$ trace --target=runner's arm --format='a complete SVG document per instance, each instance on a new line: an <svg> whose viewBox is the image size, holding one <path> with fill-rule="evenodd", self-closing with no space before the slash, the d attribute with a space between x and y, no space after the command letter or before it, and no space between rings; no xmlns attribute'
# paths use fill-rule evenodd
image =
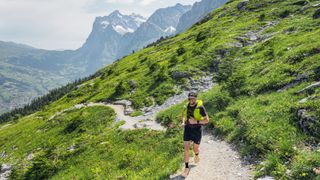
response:
<svg viewBox="0 0 320 180"><path fill-rule="evenodd" d="M198 123L203 125L209 123L209 117L204 106L203 105L200 109L200 111L201 115L205 118L201 121L198 121L200 122Z"/></svg>
<svg viewBox="0 0 320 180"><path fill-rule="evenodd" d="M182 124L181 122L180 127L183 127L185 124L184 112L182 110L182 114L181 116Z"/></svg>
<svg viewBox="0 0 320 180"><path fill-rule="evenodd" d="M209 118L207 114L202 121L198 121L200 122L198 123L203 125L209 123Z"/></svg>

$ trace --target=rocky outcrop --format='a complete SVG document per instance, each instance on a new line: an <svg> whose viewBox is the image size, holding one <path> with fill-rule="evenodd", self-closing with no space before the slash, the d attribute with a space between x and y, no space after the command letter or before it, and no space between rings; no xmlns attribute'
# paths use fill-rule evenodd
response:
<svg viewBox="0 0 320 180"><path fill-rule="evenodd" d="M320 9L317 9L313 15L313 19L316 19L320 18Z"/></svg>
<svg viewBox="0 0 320 180"><path fill-rule="evenodd" d="M213 80L212 82L213 75L211 74L208 75L202 76L198 79L190 78L188 79L189 81L190 86L185 89L183 89L182 93L174 95L174 96L168 98L162 105L158 105L148 108L143 108L142 110L144 113L143 117L144 116L145 116L147 120L148 118L152 119L156 118L153 115L162 110L179 103L183 102L187 97L188 92L192 91L203 92L210 90L214 85Z"/></svg>
<svg viewBox="0 0 320 180"><path fill-rule="evenodd" d="M249 2L249 0L244 0L246 1L243 1L237 4L237 9L240 11L244 11L246 8L246 6Z"/></svg>
<svg viewBox="0 0 320 180"><path fill-rule="evenodd" d="M308 109L299 109L297 112L298 121L299 125L303 132L307 133L314 136L319 136L319 132L318 132L314 130L318 128L314 126L319 126L319 123L316 122L318 121L316 117L310 114L307 110Z"/></svg>
<svg viewBox="0 0 320 180"><path fill-rule="evenodd" d="M317 83L314 83L296 92L297 94L307 91L308 92L312 91L316 88L320 87L320 82L315 82Z"/></svg>
<svg viewBox="0 0 320 180"><path fill-rule="evenodd" d="M128 115L134 112L133 108L131 107L132 103L131 101L127 100L117 100L119 101L115 101L113 104L117 105L121 105L124 106L124 114L127 115Z"/></svg>
<svg viewBox="0 0 320 180"><path fill-rule="evenodd" d="M254 31L250 31L243 35L236 38L235 39L239 41L242 45L241 47L251 45L257 42L265 42L273 37L274 33L266 34L261 35L265 30L278 24L278 21L269 21L271 22L266 22L268 23L264 26L259 29L261 30ZM237 46L240 46L238 43Z"/></svg>
<svg viewBox="0 0 320 180"><path fill-rule="evenodd" d="M188 72L181 71L175 70L177 71L172 71L171 74L172 78L176 80L183 78L187 78L191 76L192 75Z"/></svg>
<svg viewBox="0 0 320 180"><path fill-rule="evenodd" d="M307 80L310 76L310 73L308 72L306 72L300 75L294 80L290 83L285 85L285 86L278 90L276 91L278 92L282 92L302 82Z"/></svg>
<svg viewBox="0 0 320 180"><path fill-rule="evenodd" d="M11 176L12 170L12 165L8 164L2 164L1 166L0 164L1 169L0 174L0 180L5 180L9 179L10 174Z"/></svg>

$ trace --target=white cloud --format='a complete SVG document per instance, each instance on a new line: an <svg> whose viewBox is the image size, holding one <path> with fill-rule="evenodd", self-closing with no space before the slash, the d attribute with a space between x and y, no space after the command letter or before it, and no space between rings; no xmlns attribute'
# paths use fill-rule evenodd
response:
<svg viewBox="0 0 320 180"><path fill-rule="evenodd" d="M126 4L131 3L129 4L134 3L134 0L120 0L122 1L116 0L106 0L107 3L113 3L122 4Z"/></svg>
<svg viewBox="0 0 320 180"><path fill-rule="evenodd" d="M155 1L157 0L143 0L139 3L143 6L145 6L150 4L154 2Z"/></svg>
<svg viewBox="0 0 320 180"><path fill-rule="evenodd" d="M179 2L183 4L191 4L197 0L120 0L49 0L0 0L0 40L7 41L12 41L27 44L38 48L51 49L75 49L80 47L85 41L91 30L93 22L96 16L104 16L117 9L123 13L130 14L133 12L147 16L159 8L171 6Z"/></svg>

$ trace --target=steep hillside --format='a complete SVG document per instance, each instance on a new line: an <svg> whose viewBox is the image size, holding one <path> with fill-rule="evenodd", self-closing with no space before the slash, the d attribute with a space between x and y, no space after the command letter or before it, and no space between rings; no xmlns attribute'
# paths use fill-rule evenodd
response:
<svg viewBox="0 0 320 180"><path fill-rule="evenodd" d="M169 97L186 89L191 89L190 84L206 74L214 73L213 81L218 84L208 92L201 95L210 116L212 126L216 127L215 132L223 136L228 141L237 145L243 157L257 163L255 176L271 175L279 179L314 179L319 178L312 169L320 166L319 143L320 114L319 99L319 82L320 34L320 1L288 0L259 0L241 1L235 0L214 11L187 31L174 37L160 41L138 52L113 63L97 72L95 76L53 103L45 106L37 112L3 124L0 128L0 146L3 153L0 163L13 164L12 178L48 178L57 179L74 177L79 178L147 178L164 179L177 170L182 160L182 130L178 128L178 114L181 110L181 106L177 105L162 112L157 117L158 121L170 128L165 132L146 130L122 131L111 125L114 115L111 109L103 107L84 108L67 112L51 119L52 115L80 103L105 101L110 102L120 99L131 100L135 109L134 114L144 113L141 108L163 103Z"/></svg>

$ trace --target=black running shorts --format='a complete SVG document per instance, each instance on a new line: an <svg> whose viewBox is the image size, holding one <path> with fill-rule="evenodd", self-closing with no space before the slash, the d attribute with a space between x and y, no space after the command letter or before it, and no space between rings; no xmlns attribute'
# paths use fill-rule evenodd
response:
<svg viewBox="0 0 320 180"><path fill-rule="evenodd" d="M201 126L198 126L194 127L190 125L185 125L184 128L184 141L192 141L196 144L200 144L201 140L202 132Z"/></svg>

